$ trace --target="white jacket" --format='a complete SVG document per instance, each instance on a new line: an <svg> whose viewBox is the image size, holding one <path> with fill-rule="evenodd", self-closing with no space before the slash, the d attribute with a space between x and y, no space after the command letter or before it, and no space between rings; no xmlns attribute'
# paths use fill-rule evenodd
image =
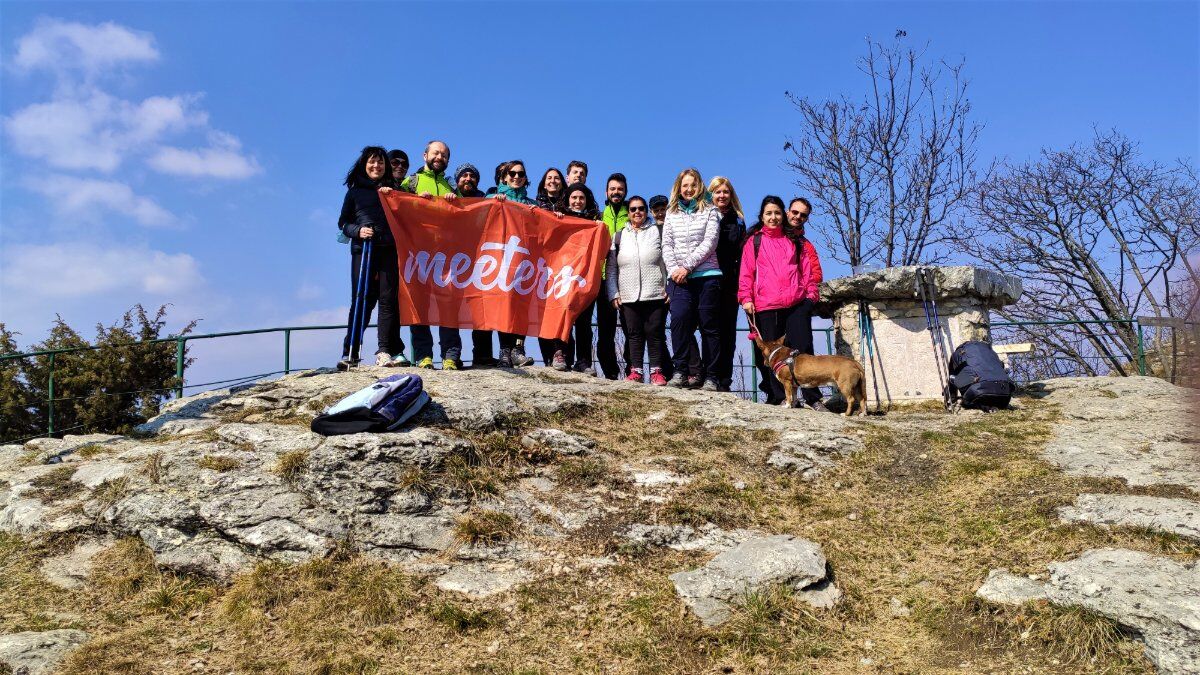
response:
<svg viewBox="0 0 1200 675"><path fill-rule="evenodd" d="M662 257L660 227L647 221L641 228L635 228L631 223L620 229L614 237L607 264L608 299L619 298L622 303L630 303L665 299L665 283L667 278Z"/></svg>
<svg viewBox="0 0 1200 675"><path fill-rule="evenodd" d="M669 211L665 218L662 234L662 245L663 259L668 272L680 267L687 269L689 274L712 270L719 270L716 249L720 231L719 222L719 210L710 205L691 214L681 210Z"/></svg>

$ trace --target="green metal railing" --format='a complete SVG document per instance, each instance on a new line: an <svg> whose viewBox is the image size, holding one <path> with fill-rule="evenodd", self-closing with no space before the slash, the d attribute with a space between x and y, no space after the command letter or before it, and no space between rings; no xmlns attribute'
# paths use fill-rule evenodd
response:
<svg viewBox="0 0 1200 675"><path fill-rule="evenodd" d="M1136 332L1136 359L1138 366L1138 374L1143 376L1146 374L1144 330L1140 322L1134 319L1128 320L1059 320L1037 321L1005 321L991 322L990 327L1054 326L1061 325L1102 325L1131 324L1135 326ZM1106 353L1105 358L1112 359L1112 355Z"/></svg>

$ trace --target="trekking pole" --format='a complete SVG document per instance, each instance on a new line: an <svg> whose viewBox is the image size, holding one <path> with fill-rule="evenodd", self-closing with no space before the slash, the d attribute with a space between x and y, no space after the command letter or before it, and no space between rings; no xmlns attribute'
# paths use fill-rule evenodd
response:
<svg viewBox="0 0 1200 675"><path fill-rule="evenodd" d="M936 302L936 294L937 290L936 277L933 273L926 271L926 282L929 287L929 292L930 302L933 314L934 323L939 332L939 342L940 344L942 327L940 321L940 317ZM943 345L943 356L946 360L948 366L948 361L947 352L952 353L954 349L953 342L947 326L945 337L946 342L949 346L949 350Z"/></svg>
<svg viewBox="0 0 1200 675"><path fill-rule="evenodd" d="M862 340L865 344L872 374L872 382L875 395L877 413L882 413L882 406L879 391L878 377L875 365L875 346L872 342L874 337L873 323L870 314L869 306L866 301L860 299L860 320L863 326ZM882 364L880 364L880 372L882 372Z"/></svg>
<svg viewBox="0 0 1200 675"><path fill-rule="evenodd" d="M918 268L916 275L918 294L921 299L932 346L934 358L940 384L942 388L942 397L944 403L949 410L948 399L948 390L942 368L942 361L931 313L929 301L922 268Z"/></svg>
<svg viewBox="0 0 1200 675"><path fill-rule="evenodd" d="M370 275L370 267L372 252L372 241L368 239L364 241L359 273L358 286L355 301L355 309L353 319L353 333L351 339L351 356L361 357L360 353L365 325L368 319L366 305Z"/></svg>

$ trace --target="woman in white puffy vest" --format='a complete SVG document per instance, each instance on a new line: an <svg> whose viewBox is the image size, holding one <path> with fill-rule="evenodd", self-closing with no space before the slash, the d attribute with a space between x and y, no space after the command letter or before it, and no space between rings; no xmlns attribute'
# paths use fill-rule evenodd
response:
<svg viewBox="0 0 1200 675"><path fill-rule="evenodd" d="M719 310L721 275L716 252L720 229L720 215L707 194L700 173L694 168L687 168L678 175L671 190L662 235L663 260L669 275L668 291L674 375L669 383L681 388L688 383L689 342L699 326L701 351L701 372L692 374L703 380L703 390L717 392L716 367L719 351Z"/></svg>

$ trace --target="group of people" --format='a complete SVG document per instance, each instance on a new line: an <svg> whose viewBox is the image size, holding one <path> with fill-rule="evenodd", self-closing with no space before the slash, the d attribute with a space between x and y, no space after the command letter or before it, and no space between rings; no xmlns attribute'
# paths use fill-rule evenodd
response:
<svg viewBox="0 0 1200 675"><path fill-rule="evenodd" d="M755 224L748 229L742 206L730 179L717 175L706 184L694 167L679 172L668 195L630 196L625 175L613 172L604 183L602 205L587 185L588 166L571 160L565 174L553 166L544 172L531 196L529 174L522 160L505 161L495 168L494 186L482 192L478 168L463 162L449 175L450 149L443 141L430 141L424 149L422 166L410 175L406 152L366 146L344 180L347 192L339 218L340 239L351 243L353 289L360 302L352 304L339 370L357 365L364 321L378 304L378 346L375 363L381 366L410 366L399 331L397 291L400 282L396 249L377 191L401 190L432 198L490 198L514 201L603 224L612 239L599 296L577 317L568 340L538 339L544 363L549 367L596 375L595 360L606 378L718 391L731 390L739 308L745 311L764 340L786 336L788 345L799 352L813 354L811 319L823 275L817 253L804 231L813 206L801 196L787 204L778 196L763 197ZM472 330L473 367L522 367L536 363L526 352L524 336L500 332L498 357L492 354L492 331ZM462 341L457 328L438 327L442 369L461 369ZM416 325L410 327L416 367L434 368L432 327ZM768 404L784 402L783 388L755 354ZM821 393L816 388L803 390L805 403L820 409ZM624 374L616 354L617 329L624 331ZM665 332L668 315L671 323L671 343L668 350ZM596 328L596 355L593 351L593 314Z"/></svg>

